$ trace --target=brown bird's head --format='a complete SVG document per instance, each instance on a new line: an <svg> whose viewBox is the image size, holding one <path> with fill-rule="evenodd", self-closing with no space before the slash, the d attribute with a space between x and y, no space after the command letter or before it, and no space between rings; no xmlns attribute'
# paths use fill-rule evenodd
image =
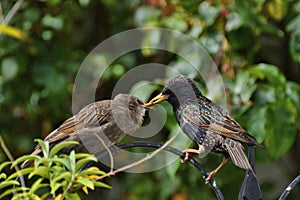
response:
<svg viewBox="0 0 300 200"><path fill-rule="evenodd" d="M192 80L186 77L182 76L178 76L169 80L166 84L161 93L149 101L150 102L144 105L149 106L151 106L163 101L166 100L174 106L178 106L186 101L192 100L197 98L197 96L202 96L201 92L198 89Z"/></svg>
<svg viewBox="0 0 300 200"><path fill-rule="evenodd" d="M114 99L112 105L112 109L115 121L120 122L120 125L121 123L123 127L119 127L123 129L129 129L125 132L133 132L142 125L144 119L145 113L149 108L150 107L144 106L144 102L137 98L128 94L118 94Z"/></svg>

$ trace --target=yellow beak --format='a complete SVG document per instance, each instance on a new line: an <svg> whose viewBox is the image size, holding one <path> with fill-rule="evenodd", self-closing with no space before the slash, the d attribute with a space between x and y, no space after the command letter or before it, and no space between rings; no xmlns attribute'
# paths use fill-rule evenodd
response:
<svg viewBox="0 0 300 200"><path fill-rule="evenodd" d="M164 95L161 93L155 97L148 102L149 103L147 103L143 105L148 107L154 105L167 99L168 99L168 95Z"/></svg>

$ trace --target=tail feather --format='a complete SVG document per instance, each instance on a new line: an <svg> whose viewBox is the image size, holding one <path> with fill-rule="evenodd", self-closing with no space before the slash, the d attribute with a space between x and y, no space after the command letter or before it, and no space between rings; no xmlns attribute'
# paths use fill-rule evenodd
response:
<svg viewBox="0 0 300 200"><path fill-rule="evenodd" d="M225 145L233 163L235 165L243 169L245 169L251 171L252 174L256 177L255 173L251 165L250 164L248 159L245 153L244 152L244 148L241 143L235 141L227 138L225 141Z"/></svg>

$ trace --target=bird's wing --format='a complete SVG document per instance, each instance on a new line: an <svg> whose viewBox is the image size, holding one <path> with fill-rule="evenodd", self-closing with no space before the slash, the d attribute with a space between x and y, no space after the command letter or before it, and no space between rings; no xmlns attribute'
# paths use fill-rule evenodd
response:
<svg viewBox="0 0 300 200"><path fill-rule="evenodd" d="M250 135L232 118L224 111L218 106L212 102L208 101L206 102L200 102L191 103L185 106L183 110L183 116L185 120L205 130L209 130L214 133L239 141L255 145L259 145L255 139Z"/></svg>
<svg viewBox="0 0 300 200"><path fill-rule="evenodd" d="M83 108L79 113L72 117L68 119L60 126L49 134L44 140L45 141L49 142L49 144L57 142L69 137L71 133L72 133L81 128L86 127L92 127L99 126L105 123L110 120L110 118L106 116L110 115L111 111L111 102L110 100L106 100L104 101L92 103ZM37 155L41 153L41 149L40 145L36 145L35 149L32 153L32 155ZM32 162L28 161L26 161L20 166L23 168L30 164Z"/></svg>
<svg viewBox="0 0 300 200"><path fill-rule="evenodd" d="M81 128L93 127L100 126L108 121L110 119L106 116L110 115L111 111L111 101L109 100L104 100L106 101L97 102L90 104L82 109L79 113L68 119L60 126L57 128L56 133L50 134L44 139L50 143L58 141L64 139L68 137L70 133L72 133Z"/></svg>

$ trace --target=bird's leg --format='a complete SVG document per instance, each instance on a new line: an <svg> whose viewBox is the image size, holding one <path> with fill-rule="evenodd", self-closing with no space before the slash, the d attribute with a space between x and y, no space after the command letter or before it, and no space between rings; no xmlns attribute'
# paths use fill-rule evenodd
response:
<svg viewBox="0 0 300 200"><path fill-rule="evenodd" d="M216 169L209 173L209 175L205 180L206 185L208 182L209 184L209 182L221 168L228 162L229 158L229 157L224 156L223 159L223 160L220 164Z"/></svg>
<svg viewBox="0 0 300 200"><path fill-rule="evenodd" d="M185 154L185 158L182 160L180 161L183 163L188 160L189 156L189 153L194 153L200 155L206 151L205 147L203 145L199 145L199 149L186 149L183 151Z"/></svg>

